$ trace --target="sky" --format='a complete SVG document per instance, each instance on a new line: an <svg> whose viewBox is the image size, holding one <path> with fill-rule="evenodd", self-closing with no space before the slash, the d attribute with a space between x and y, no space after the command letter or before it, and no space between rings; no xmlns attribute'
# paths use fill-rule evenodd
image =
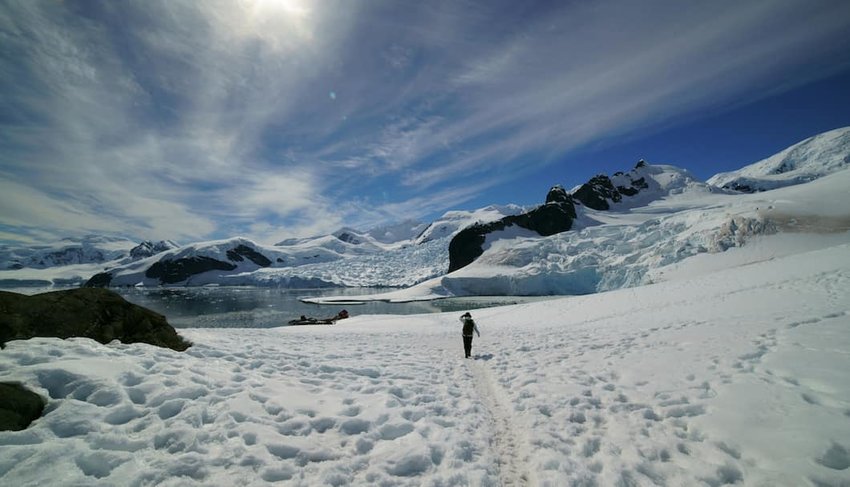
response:
<svg viewBox="0 0 850 487"><path fill-rule="evenodd" d="M684 167L702 179L752 163L817 133L850 124L850 2L842 0L799 0L683 2L679 0L517 2L509 0L400 2L375 0L186 0L105 1L11 0L0 3L0 241L30 243L95 233L140 239L170 239L183 243L242 235L267 244L291 237L327 234L345 225L360 229L411 219L428 221L449 210L510 203L541 204L550 185L576 186L597 173L630 169L638 159Z"/></svg>

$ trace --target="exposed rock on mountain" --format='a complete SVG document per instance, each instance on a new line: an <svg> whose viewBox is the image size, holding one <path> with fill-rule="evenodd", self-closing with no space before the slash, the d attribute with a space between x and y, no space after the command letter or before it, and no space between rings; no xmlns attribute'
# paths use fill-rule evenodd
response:
<svg viewBox="0 0 850 487"><path fill-rule="evenodd" d="M128 302L116 293L105 289L82 288L52 292L30 296L0 291L0 345L8 341L36 337L88 337L105 344L117 339L124 343L135 343L140 342L181 351L189 347L190 343L181 338L163 316L140 306Z"/></svg>
<svg viewBox="0 0 850 487"><path fill-rule="evenodd" d="M547 194L546 203L526 213L515 215L510 215L494 222L471 225L460 232L449 243L449 273L459 269L471 263L483 253L487 235L503 230L514 225L535 232L541 236L547 236L569 230L576 217L575 208L571 198L561 186L554 186Z"/></svg>
<svg viewBox="0 0 850 487"><path fill-rule="evenodd" d="M638 195L641 191L649 188L646 175L649 167L644 160L640 160L632 171L628 173L618 172L614 174L613 179L604 174L600 174L592 178L572 194L573 198L577 200L586 207L601 211L610 210L612 203L620 203L624 197L632 197Z"/></svg>
<svg viewBox="0 0 850 487"><path fill-rule="evenodd" d="M137 262L128 263L94 275L84 284L87 287L130 286L141 284L148 285L173 285L177 284L196 285L214 281L223 275L242 272L250 272L259 269L273 266L273 262L286 263L288 255L276 249L261 246L243 237L225 240L201 243L167 251Z"/></svg>
<svg viewBox="0 0 850 487"><path fill-rule="evenodd" d="M655 201L685 192L708 193L720 191L718 189L698 180L686 170L674 166L650 164L641 159L633 169L627 172L618 172L610 177L603 174L595 176L572 193L572 197L579 203L588 208L600 211L623 210L645 206Z"/></svg>
<svg viewBox="0 0 850 487"><path fill-rule="evenodd" d="M132 260L138 260L150 257L163 252L177 248L177 244L171 241L163 241L158 242L146 241L141 242L139 245L130 250L130 256Z"/></svg>
<svg viewBox="0 0 850 487"><path fill-rule="evenodd" d="M229 260L236 262L242 262L244 257L261 267L267 267L271 265L271 261L266 257L258 252L254 249L243 244L238 246L235 248L227 251L226 254Z"/></svg>
<svg viewBox="0 0 850 487"><path fill-rule="evenodd" d="M191 256L193 257L182 258L174 260L164 260L153 264L145 273L145 277L156 279L165 284L172 284L187 280L194 275L213 270L217 270L230 271L236 269L236 265L227 262L223 262L209 257L201 256ZM241 257L237 256L241 262Z"/></svg>

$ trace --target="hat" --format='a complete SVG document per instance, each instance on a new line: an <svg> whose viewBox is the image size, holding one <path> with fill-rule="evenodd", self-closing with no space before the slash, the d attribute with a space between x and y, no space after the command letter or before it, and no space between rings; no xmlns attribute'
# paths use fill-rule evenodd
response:
<svg viewBox="0 0 850 487"><path fill-rule="evenodd" d="M468 312L467 312L460 316L463 317L471 317L471 314Z"/></svg>

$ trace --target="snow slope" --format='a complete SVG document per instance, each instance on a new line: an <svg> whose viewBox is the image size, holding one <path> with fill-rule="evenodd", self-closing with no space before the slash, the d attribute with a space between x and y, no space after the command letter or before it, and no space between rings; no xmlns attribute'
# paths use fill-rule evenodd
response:
<svg viewBox="0 0 850 487"><path fill-rule="evenodd" d="M763 160L735 171L718 174L709 179L707 183L720 187L747 192L765 191L781 187L808 182L828 174L850 167L850 127L844 127L823 133L807 139Z"/></svg>
<svg viewBox="0 0 850 487"><path fill-rule="evenodd" d="M0 354L0 381L20 381L49 399L46 415L23 432L0 432L0 485L67 485L362 485L437 486L546 485L843 486L850 478L850 245L830 243L830 235L812 233L822 250L802 251L736 267L689 276L685 269L668 282L603 293L473 312L483 335L474 341L475 360L463 360L457 313L410 316L355 316L335 326L182 330L195 344L185 354L144 345L100 344L86 339L13 341ZM763 242L781 253L796 246L793 234L779 234ZM704 257L725 260L746 247Z"/></svg>

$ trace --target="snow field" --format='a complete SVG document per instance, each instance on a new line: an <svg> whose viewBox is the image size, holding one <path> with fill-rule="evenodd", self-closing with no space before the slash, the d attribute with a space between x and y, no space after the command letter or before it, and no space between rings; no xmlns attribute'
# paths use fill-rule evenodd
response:
<svg viewBox="0 0 850 487"><path fill-rule="evenodd" d="M18 380L49 398L48 413L25 432L0 432L0 484L25 486L61 482L66 485L597 485L849 485L850 469L850 244L840 244L689 278L599 294L474 311L482 336L473 342L474 360L463 360L457 313L410 316L356 316L335 326L268 329L194 329L181 332L196 344L184 354L143 345L100 345L87 339L13 341L0 355L0 380Z"/></svg>

